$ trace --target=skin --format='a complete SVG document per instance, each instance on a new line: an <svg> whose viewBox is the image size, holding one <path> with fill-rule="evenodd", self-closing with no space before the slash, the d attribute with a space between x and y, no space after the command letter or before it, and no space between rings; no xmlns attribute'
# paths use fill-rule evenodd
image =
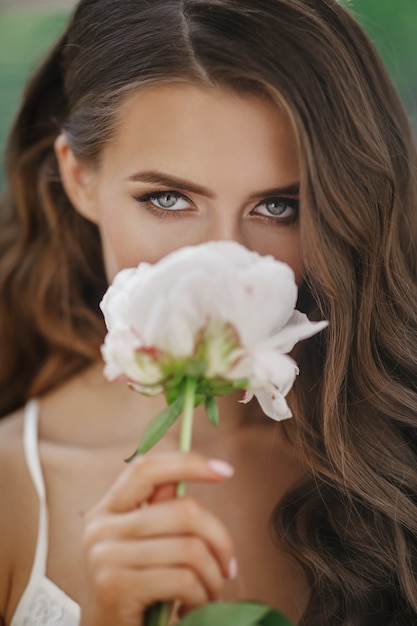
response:
<svg viewBox="0 0 417 626"><path fill-rule="evenodd" d="M239 395L220 398L221 426L215 430L197 408L192 454L177 453L178 429L175 425L155 450L127 467L122 460L131 454L147 422L165 405L162 397L147 398L103 379L101 363L41 399L40 450L47 490L50 524L49 577L82 606L82 626L141 626L146 607L156 600L178 599L182 612L219 598L226 600L258 598L282 610L297 621L308 599L308 589L302 574L267 530L269 515L283 493L302 476L302 469L279 425L261 415L255 401L245 406L238 403ZM263 254L270 254L292 266L298 283L302 282L303 268L294 189L282 191L300 181L295 139L285 114L266 99L237 95L213 88L174 84L151 88L127 99L116 134L104 149L99 167L94 170L76 160L63 134L55 144L65 189L77 211L99 225L109 281L119 270L144 260L153 262L180 246L216 239L234 239ZM0 607L4 624L9 624L31 568L37 529L38 503L26 469L21 446L22 415L20 411L0 424L0 487L4 496L0 524L0 541L4 541L0 571ZM189 483L188 496L180 500L174 498L174 484L182 479ZM227 459L230 465L213 463L213 459ZM162 177L177 180L168 184Z"/></svg>

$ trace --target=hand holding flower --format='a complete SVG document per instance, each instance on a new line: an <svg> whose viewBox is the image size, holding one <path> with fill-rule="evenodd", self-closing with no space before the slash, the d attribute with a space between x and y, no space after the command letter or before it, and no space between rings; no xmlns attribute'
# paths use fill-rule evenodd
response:
<svg viewBox="0 0 417 626"><path fill-rule="evenodd" d="M217 462L193 453L175 453L142 456L131 462L104 498L87 516L84 540L88 574L88 587L83 608L83 626L140 626L144 624L146 608L156 602L176 598L186 612L218 599L230 574L234 555L232 538L222 522L192 498L173 499L174 494L166 487L174 482L190 481L216 484L225 480L231 475Z"/></svg>

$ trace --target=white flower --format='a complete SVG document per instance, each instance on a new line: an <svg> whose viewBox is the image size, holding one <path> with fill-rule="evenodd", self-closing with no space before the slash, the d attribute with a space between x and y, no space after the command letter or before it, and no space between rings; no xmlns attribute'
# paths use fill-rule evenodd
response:
<svg viewBox="0 0 417 626"><path fill-rule="evenodd" d="M236 242L218 241L179 249L152 265L143 262L136 268L121 270L104 296L101 305L108 331L102 351L106 363L105 374L111 381L118 378L129 380L141 391L150 394L160 393L173 377L190 375L202 380L225 381L237 386L244 380L247 391L244 402L256 396L266 414L276 420L291 416L285 398L298 372L297 364L287 355L297 342L314 334L326 326L326 322L311 323L305 315L295 310L297 291L292 270L285 264L247 249Z"/></svg>

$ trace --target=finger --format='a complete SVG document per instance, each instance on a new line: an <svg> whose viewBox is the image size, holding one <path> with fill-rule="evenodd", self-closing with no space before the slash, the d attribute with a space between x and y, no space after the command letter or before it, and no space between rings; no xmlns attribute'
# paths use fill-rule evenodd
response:
<svg viewBox="0 0 417 626"><path fill-rule="evenodd" d="M156 487L152 495L148 500L149 504L160 502L168 500L175 498L176 494L176 486L173 482L172 484L168 484Z"/></svg>
<svg viewBox="0 0 417 626"><path fill-rule="evenodd" d="M190 568L176 567L164 567L148 569L129 569L122 567L112 567L91 573L94 581L89 601L94 603L96 607L91 607L89 612L97 614L101 611L103 618L109 615L116 618L123 614L125 624L127 610L132 615L132 619L141 615L147 607L156 602L177 600L189 609L203 605L210 601L210 597L198 576Z"/></svg>
<svg viewBox="0 0 417 626"><path fill-rule="evenodd" d="M97 510L107 510L115 513L124 512L137 508L151 497L158 486L183 481L193 481L218 482L232 475L234 470L230 465L222 461L210 459L195 453L169 453L157 455L148 455L136 458L122 474L98 506Z"/></svg>
<svg viewBox="0 0 417 626"><path fill-rule="evenodd" d="M223 573L226 577L230 577L234 566L232 559L234 552L234 547L230 534L224 524L215 516L204 508L194 499L187 497L178 499L156 503L141 509L137 509L122 515L109 515L97 516L87 524L84 536L84 543L86 550L99 543L114 540L136 540L177 536L190 535L197 537L204 541L219 562Z"/></svg>
<svg viewBox="0 0 417 626"><path fill-rule="evenodd" d="M177 538L151 539L143 541L107 542L96 545L89 553L89 562L92 569L97 571L111 564L116 567L144 569L167 567L189 568L198 576L205 589L208 596L212 601L218 599L224 584L224 577L217 561L205 543L197 537L175 537Z"/></svg>

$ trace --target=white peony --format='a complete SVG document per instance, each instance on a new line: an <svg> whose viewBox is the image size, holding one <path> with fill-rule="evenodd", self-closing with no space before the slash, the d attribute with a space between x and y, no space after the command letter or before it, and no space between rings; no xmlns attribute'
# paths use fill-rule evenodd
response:
<svg viewBox="0 0 417 626"><path fill-rule="evenodd" d="M142 263L136 268L121 270L107 291L100 305L103 312L108 331L102 350L107 378L128 380L141 392L153 395L162 392L170 382L189 376L213 383L213 395L221 394L219 384L230 383L228 391L238 387L246 388L245 402L256 396L266 414L276 420L292 416L284 398L292 386L298 371L297 364L287 355L297 342L313 335L326 326L327 322L310 322L305 315L296 310L297 290L292 269L270 256L262 256L233 241L217 241L179 249L154 264Z"/></svg>

